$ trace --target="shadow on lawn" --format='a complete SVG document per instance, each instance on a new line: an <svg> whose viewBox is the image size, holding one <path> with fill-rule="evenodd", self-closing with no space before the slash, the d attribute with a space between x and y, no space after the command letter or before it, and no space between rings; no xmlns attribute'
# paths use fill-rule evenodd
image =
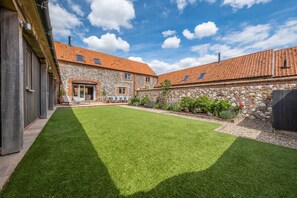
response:
<svg viewBox="0 0 297 198"><path fill-rule="evenodd" d="M270 197L297 197L297 191L295 188L297 175L296 171L291 172L286 169L289 168L297 170L297 162L293 167L287 164L285 160L279 160L279 164L266 163L268 159L277 162L288 150L274 146L239 138L224 153L213 166L204 171L187 173L175 176L160 183L154 188L147 192L139 192L132 195L122 196L110 176L107 168L101 160L79 121L70 108L57 111L38 138L17 169L10 182L5 187L0 197L74 197L184 197L257 197L261 196ZM292 150L291 154L284 156L290 157L296 160L296 153Z"/></svg>

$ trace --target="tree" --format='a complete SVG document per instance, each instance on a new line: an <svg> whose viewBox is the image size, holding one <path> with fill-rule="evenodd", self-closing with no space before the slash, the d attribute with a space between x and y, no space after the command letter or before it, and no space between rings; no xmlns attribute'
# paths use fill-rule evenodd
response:
<svg viewBox="0 0 297 198"><path fill-rule="evenodd" d="M164 82L161 82L162 95L165 96L166 95L168 91L171 86L171 81L166 79Z"/></svg>

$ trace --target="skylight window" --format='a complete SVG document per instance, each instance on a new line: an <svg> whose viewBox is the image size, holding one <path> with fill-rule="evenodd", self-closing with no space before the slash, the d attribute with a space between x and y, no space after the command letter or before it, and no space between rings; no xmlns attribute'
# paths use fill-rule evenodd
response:
<svg viewBox="0 0 297 198"><path fill-rule="evenodd" d="M205 75L205 73L201 73L198 77L198 79L204 79Z"/></svg>
<svg viewBox="0 0 297 198"><path fill-rule="evenodd" d="M100 65L101 65L101 63L100 59L94 58L94 63Z"/></svg>
<svg viewBox="0 0 297 198"><path fill-rule="evenodd" d="M188 80L190 76L188 75L186 75L183 79L182 81L187 81Z"/></svg>
<svg viewBox="0 0 297 198"><path fill-rule="evenodd" d="M84 62L84 57L81 55L76 55L76 60L79 61Z"/></svg>

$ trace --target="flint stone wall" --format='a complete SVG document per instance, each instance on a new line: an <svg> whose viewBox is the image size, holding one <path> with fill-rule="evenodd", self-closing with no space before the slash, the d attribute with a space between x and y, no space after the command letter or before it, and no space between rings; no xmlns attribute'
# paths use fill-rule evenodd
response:
<svg viewBox="0 0 297 198"><path fill-rule="evenodd" d="M206 95L213 99L226 99L230 101L233 106L241 104L244 104L245 106L242 112L244 117L249 117L253 119L257 118L263 120L272 120L272 90L288 90L297 88L297 80L291 80L289 81L285 81L258 83L231 84L211 85L212 84L207 85L192 87L172 87L168 92L166 96L167 103L175 103L179 102L182 98L186 96L193 97L197 97L202 95ZM149 90L143 90L139 91L139 97L141 98L148 95L151 100L156 101L161 93L161 89L153 89Z"/></svg>

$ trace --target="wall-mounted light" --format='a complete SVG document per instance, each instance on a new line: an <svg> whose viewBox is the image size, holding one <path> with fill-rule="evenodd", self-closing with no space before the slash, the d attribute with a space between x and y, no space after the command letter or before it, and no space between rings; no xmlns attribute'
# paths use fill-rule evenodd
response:
<svg viewBox="0 0 297 198"><path fill-rule="evenodd" d="M21 18L19 22L21 26L21 27L25 29L26 30L30 31L32 28L30 23L28 23L24 22Z"/></svg>

